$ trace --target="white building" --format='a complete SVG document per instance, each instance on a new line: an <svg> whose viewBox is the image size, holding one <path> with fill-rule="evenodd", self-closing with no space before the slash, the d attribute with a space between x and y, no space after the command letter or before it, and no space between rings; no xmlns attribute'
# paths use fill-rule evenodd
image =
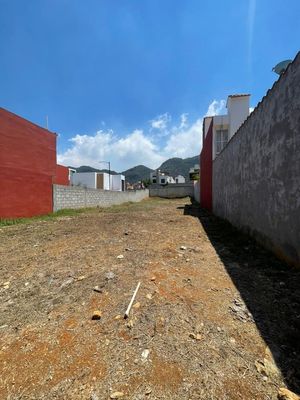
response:
<svg viewBox="0 0 300 400"><path fill-rule="evenodd" d="M175 182L176 184L185 183L185 177L181 175L179 175L175 177Z"/></svg>
<svg viewBox="0 0 300 400"><path fill-rule="evenodd" d="M164 185L170 183L175 183L175 179L166 172L163 172L159 170L157 170L155 171L150 173L150 177L151 183L155 184Z"/></svg>
<svg viewBox="0 0 300 400"><path fill-rule="evenodd" d="M210 124L213 118L213 130L212 153L212 158L215 159L218 154L219 154L249 115L249 106L250 94L237 94L235 95L229 95L227 101L226 106L228 111L227 115L220 115L212 117L205 117L204 122L204 137L206 137Z"/></svg>
<svg viewBox="0 0 300 400"><path fill-rule="evenodd" d="M75 186L81 186L87 188L107 190L120 191L125 191L125 176L120 174L114 175L106 173L90 172L77 172L71 175L71 184Z"/></svg>

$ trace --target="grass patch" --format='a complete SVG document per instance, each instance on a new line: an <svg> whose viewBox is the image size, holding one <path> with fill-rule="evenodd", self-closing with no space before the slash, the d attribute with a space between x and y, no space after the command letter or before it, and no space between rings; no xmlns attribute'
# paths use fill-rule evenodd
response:
<svg viewBox="0 0 300 400"><path fill-rule="evenodd" d="M60 210L56 212L45 215L31 217L21 218L12 218L4 219L0 218L0 227L6 226L10 226L19 224L30 223L36 221L45 221L54 219L58 217L70 216L74 216L85 212L89 212L96 209L92 208L83 208L81 209L68 209Z"/></svg>
<svg viewBox="0 0 300 400"><path fill-rule="evenodd" d="M45 215L25 218L16 218L0 219L0 227L17 225L18 224L31 223L37 221L49 221L59 217L75 216L84 213L119 213L123 212L146 211L151 211L154 207L159 206L167 205L170 201L169 199L155 198L149 198L138 202L128 202L118 205L113 205L109 207L95 207L75 209L66 209L60 210L56 212Z"/></svg>

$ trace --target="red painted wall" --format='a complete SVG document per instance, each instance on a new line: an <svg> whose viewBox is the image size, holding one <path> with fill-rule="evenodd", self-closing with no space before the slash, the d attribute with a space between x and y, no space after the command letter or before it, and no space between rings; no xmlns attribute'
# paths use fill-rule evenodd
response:
<svg viewBox="0 0 300 400"><path fill-rule="evenodd" d="M4 109L0 108L0 163L1 167L0 178L0 218L25 217L46 214L52 212L52 185L56 170L56 134L50 132Z"/></svg>
<svg viewBox="0 0 300 400"><path fill-rule="evenodd" d="M70 184L69 179L69 170L67 167L57 164L56 167L56 176L54 182L56 184L62 185L66 185L68 186Z"/></svg>
<svg viewBox="0 0 300 400"><path fill-rule="evenodd" d="M212 211L212 164L213 166L212 157L212 149L213 127L213 119L212 119L206 136L203 140L203 145L202 150L200 156L200 206L211 211ZM204 127L203 130L204 133Z"/></svg>

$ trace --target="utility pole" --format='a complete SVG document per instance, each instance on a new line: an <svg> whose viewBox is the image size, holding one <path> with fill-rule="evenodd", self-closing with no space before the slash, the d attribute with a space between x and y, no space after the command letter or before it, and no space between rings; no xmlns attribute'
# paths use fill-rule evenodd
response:
<svg viewBox="0 0 300 400"><path fill-rule="evenodd" d="M111 188L110 180L111 170L110 165L110 161L99 161L99 163L104 163L108 164L109 172L109 191Z"/></svg>

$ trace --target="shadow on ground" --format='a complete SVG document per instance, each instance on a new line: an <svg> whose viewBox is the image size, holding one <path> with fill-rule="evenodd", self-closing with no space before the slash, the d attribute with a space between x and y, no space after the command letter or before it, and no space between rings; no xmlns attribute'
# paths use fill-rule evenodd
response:
<svg viewBox="0 0 300 400"><path fill-rule="evenodd" d="M198 218L210 240L242 298L252 315L261 335L270 349L278 367L281 371L287 385L292 391L300 392L300 271L290 267L279 260L271 253L259 245L248 236L243 234L227 222L216 217L200 207L196 204L189 204L184 207L184 214Z"/></svg>

